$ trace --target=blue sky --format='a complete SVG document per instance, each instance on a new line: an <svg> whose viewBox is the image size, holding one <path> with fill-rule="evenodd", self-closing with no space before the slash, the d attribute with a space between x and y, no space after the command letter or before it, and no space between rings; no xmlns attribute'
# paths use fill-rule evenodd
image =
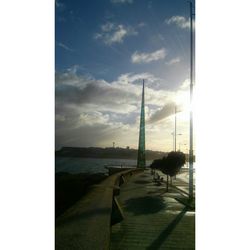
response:
<svg viewBox="0 0 250 250"><path fill-rule="evenodd" d="M189 38L190 34L189 13L189 6L186 0L156 0L152 1L138 0L67 1L56 0L56 21L55 47L56 59L55 66L56 78L56 147L69 146L111 146L114 140L117 146L123 147L128 146L136 148L138 143L138 128L141 93L141 82L144 77L146 84L145 94L146 106L146 148L156 150L171 150L172 145L173 115L173 108L176 103L180 111L178 115L178 129L182 134L180 144L187 144L188 125L186 112L188 100L189 56ZM162 139L162 132L167 136Z"/></svg>

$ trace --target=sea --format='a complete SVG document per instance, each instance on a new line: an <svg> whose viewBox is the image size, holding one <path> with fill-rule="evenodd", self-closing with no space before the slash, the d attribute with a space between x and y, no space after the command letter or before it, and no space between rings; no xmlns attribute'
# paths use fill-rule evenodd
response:
<svg viewBox="0 0 250 250"><path fill-rule="evenodd" d="M108 173L108 170L104 167L108 166L110 166L127 167L136 166L137 162L136 160L126 159L115 159L93 158L89 158L69 157L55 157L55 172L57 173L61 172L65 172L73 174L82 173ZM146 165L149 166L152 162L153 161L146 161Z"/></svg>

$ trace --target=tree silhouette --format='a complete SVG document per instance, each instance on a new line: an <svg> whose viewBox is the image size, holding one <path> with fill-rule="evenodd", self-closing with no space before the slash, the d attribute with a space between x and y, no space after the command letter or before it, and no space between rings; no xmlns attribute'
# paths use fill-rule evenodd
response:
<svg viewBox="0 0 250 250"><path fill-rule="evenodd" d="M158 159L154 160L152 164L149 166L153 169L157 169L161 171L163 173L167 175L167 192L168 190L168 176L172 177L176 175L180 170L183 165L184 165L186 160L185 158L185 154L181 152L177 151L179 152L172 151L166 156L168 157L163 157L162 159Z"/></svg>

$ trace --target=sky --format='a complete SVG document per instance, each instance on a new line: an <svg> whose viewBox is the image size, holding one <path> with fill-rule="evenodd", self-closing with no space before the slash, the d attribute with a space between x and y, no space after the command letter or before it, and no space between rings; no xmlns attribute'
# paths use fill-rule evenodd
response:
<svg viewBox="0 0 250 250"><path fill-rule="evenodd" d="M189 121L190 30L189 5L186 0L156 0L152 1L142 0L98 0L84 1L56 0L55 5L55 95L56 105L55 109L56 149L66 146L83 147L112 147L114 142L116 147L123 147L138 148L139 127L142 85L142 79L145 79L145 91L146 149L164 151L169 151L173 149L174 109L177 105L177 149L187 152L188 147Z"/></svg>

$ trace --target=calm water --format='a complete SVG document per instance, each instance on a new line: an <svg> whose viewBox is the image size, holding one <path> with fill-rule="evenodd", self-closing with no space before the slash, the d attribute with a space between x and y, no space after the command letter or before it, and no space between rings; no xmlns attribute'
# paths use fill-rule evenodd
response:
<svg viewBox="0 0 250 250"><path fill-rule="evenodd" d="M108 170L104 167L108 165L123 166L135 166L137 162L136 160L124 159L108 159L86 158L77 158L59 157L55 157L55 171L58 172L80 173L101 173L99 172L106 173L107 171ZM147 165L150 165L152 161L147 161Z"/></svg>

